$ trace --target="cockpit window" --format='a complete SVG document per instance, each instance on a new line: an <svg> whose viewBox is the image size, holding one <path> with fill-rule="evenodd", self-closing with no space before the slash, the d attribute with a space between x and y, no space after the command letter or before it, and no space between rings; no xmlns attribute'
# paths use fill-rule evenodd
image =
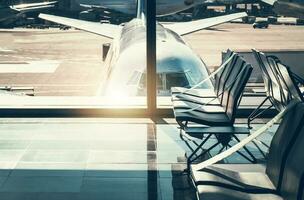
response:
<svg viewBox="0 0 304 200"><path fill-rule="evenodd" d="M187 79L187 78L184 73L170 73L166 74L166 89L169 90L172 88L170 87L177 87L175 86L182 87L189 87L189 83Z"/></svg>
<svg viewBox="0 0 304 200"><path fill-rule="evenodd" d="M190 88L194 86L194 85L198 83L198 79L199 77L191 71L187 70L188 71L180 72L168 72L158 73L157 76L157 89L158 95L169 95L172 87L183 87ZM138 71L134 71L127 84L131 86L136 86L138 91L138 95L144 95L146 91L146 73Z"/></svg>

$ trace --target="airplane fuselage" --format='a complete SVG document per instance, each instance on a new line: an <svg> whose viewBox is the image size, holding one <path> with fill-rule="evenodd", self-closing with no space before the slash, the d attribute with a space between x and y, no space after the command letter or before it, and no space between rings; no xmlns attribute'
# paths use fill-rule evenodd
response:
<svg viewBox="0 0 304 200"><path fill-rule="evenodd" d="M300 0L279 0L274 3L273 8L276 13L280 15L294 17L302 19L304 19L304 1Z"/></svg>
<svg viewBox="0 0 304 200"><path fill-rule="evenodd" d="M133 19L133 20L125 24L119 37L114 39L112 44L112 48L108 54L105 62L106 68L108 71L108 78L106 82L105 95L111 95L114 93L112 92L131 96L145 95L146 91L146 27L144 22L140 19ZM202 61L199 56L195 54L192 50L179 35L172 31L163 27L161 24L157 24L157 73L158 95L169 95L172 86L190 87L195 85L208 76L208 73L205 65ZM204 87L211 87L211 83L207 83L201 86Z"/></svg>

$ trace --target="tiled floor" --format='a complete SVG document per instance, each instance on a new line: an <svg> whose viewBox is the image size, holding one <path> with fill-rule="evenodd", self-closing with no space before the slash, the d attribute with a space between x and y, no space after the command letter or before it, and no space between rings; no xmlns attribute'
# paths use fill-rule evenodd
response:
<svg viewBox="0 0 304 200"><path fill-rule="evenodd" d="M180 137L176 124L154 124L150 119L130 120L110 119L106 120L100 119L0 119L0 200L45 200L84 200L107 199L112 200L116 199L145 200L194 199L194 192L182 170L184 169L185 153L190 151ZM239 156L234 156L225 162L247 162ZM266 134L263 138L265 142L270 142L271 134ZM259 154L253 146L248 147L257 155Z"/></svg>

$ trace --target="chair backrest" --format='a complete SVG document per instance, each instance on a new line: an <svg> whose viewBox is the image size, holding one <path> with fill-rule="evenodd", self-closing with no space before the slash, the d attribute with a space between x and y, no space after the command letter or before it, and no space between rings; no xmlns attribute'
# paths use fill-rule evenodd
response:
<svg viewBox="0 0 304 200"><path fill-rule="evenodd" d="M262 77L264 82L265 90L267 96L272 96L271 91L271 83L270 79L271 79L267 71L266 72L266 67L265 67L261 57L260 54L260 52L254 49L252 49L253 53L262 72Z"/></svg>
<svg viewBox="0 0 304 200"><path fill-rule="evenodd" d="M281 187L279 192L283 198L285 200L299 200L303 199L303 190L304 185L303 181L304 173L304 155L303 151L304 143L304 125L302 122L302 128L298 131L298 136L289 153L287 159L286 164L284 170ZM301 112L304 112L303 108Z"/></svg>
<svg viewBox="0 0 304 200"><path fill-rule="evenodd" d="M268 60L265 54L254 49L252 50L257 61L262 72L262 76L264 81L266 94L273 105L278 111L281 111L288 103L288 101L286 95L283 91L284 91L280 81L277 74L276 70L270 65Z"/></svg>
<svg viewBox="0 0 304 200"><path fill-rule="evenodd" d="M272 57L268 57L269 62L274 69L275 69L282 86L284 91L283 91L287 98L287 103L288 103L292 100L296 99L296 100L304 102L304 98L295 80L289 67L284 65L276 58L271 56Z"/></svg>
<svg viewBox="0 0 304 200"><path fill-rule="evenodd" d="M233 87L232 86L232 85L237 78L239 74L245 65L246 63L240 56L236 55L234 64L230 67L229 68L229 73L227 73L227 78L226 76L223 82L221 82L221 90L220 97L219 95L221 105L224 107L226 106L229 98L229 94L230 92L229 88ZM226 112L226 109L225 110Z"/></svg>
<svg viewBox="0 0 304 200"><path fill-rule="evenodd" d="M242 66L240 71L234 70L233 72L235 77L236 78L232 79L227 83L228 89L225 90L223 96L223 106L225 109L226 113L230 120L232 124L234 123L237 109L244 90L247 83L249 79L253 69L251 65L249 64L244 65L246 66L240 65Z"/></svg>
<svg viewBox="0 0 304 200"><path fill-rule="evenodd" d="M267 161L266 172L272 182L277 189L280 189L281 187L286 161L289 154L291 148L296 141L301 129L303 128L304 122L304 103L299 103L284 116L277 130L272 139L270 147Z"/></svg>
<svg viewBox="0 0 304 200"><path fill-rule="evenodd" d="M220 103L222 100L222 96L219 95L222 94L225 87L225 85L227 82L228 77L229 77L233 67L237 61L238 55L232 52L231 54L231 58L229 57L230 58L225 58L225 61L222 62L224 62L230 59L230 60L220 72L216 75L215 79L214 90L215 88L215 93L220 99Z"/></svg>

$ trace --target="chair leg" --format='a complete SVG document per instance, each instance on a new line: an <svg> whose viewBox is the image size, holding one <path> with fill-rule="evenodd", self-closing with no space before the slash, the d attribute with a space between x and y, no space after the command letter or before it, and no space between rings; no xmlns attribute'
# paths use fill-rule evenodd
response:
<svg viewBox="0 0 304 200"><path fill-rule="evenodd" d="M263 151L255 141L252 141L252 142L259 151L264 158L265 159L266 159L266 155Z"/></svg>
<svg viewBox="0 0 304 200"><path fill-rule="evenodd" d="M204 156L205 154L209 152L221 143L217 142L216 143L212 145L212 146L205 150L198 156L188 162L187 161L187 166L188 172L190 169L190 164L196 160L200 157Z"/></svg>
<svg viewBox="0 0 304 200"><path fill-rule="evenodd" d="M244 158L253 163L257 163L257 159L255 157L249 150L246 146L243 147L244 149L247 153L252 159L251 161L247 156L242 155L242 153L241 152L237 152L244 157ZM236 140L238 141L236 142L240 142L240 141L235 135L231 136Z"/></svg>
<svg viewBox="0 0 304 200"><path fill-rule="evenodd" d="M272 105L265 109L261 109L261 108L266 102L269 98L270 97L266 97L258 107L248 116L247 121L248 128L252 129L251 128L253 127L250 126L251 122L267 110L268 110L274 105Z"/></svg>
<svg viewBox="0 0 304 200"><path fill-rule="evenodd" d="M191 162L192 157L198 152L207 141L211 136L211 134L207 134L209 135L204 139L203 140L200 145L197 146L195 150L191 153L187 159L187 163Z"/></svg>
<svg viewBox="0 0 304 200"><path fill-rule="evenodd" d="M189 142L192 142L197 148L199 145L195 140L188 138L186 134L183 134L182 130L180 133L180 137L182 141L184 141L187 146L191 151L192 152L196 151L195 150L194 147L193 149ZM204 137L200 138L203 139L204 139ZM203 148L202 150L204 150ZM187 157L186 155L185 157Z"/></svg>

